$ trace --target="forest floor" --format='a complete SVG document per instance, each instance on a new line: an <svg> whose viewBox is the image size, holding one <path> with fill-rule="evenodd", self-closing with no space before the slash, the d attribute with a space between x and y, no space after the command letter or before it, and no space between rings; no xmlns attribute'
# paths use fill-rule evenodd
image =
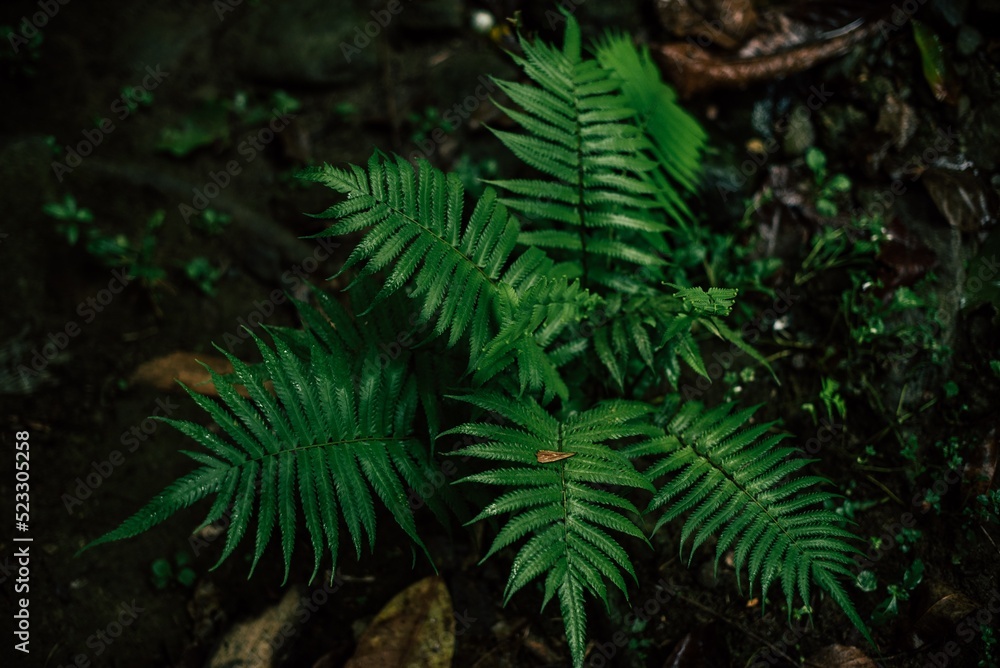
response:
<svg viewBox="0 0 1000 668"><path fill-rule="evenodd" d="M188 470L183 437L147 416L204 419L181 392L136 378L139 366L174 353L216 355L212 342L237 355L253 356L242 326L300 324L284 295L310 283L332 291L344 287L333 276L350 249L303 238L324 228L310 216L331 205L330 193L293 178L305 164L364 163L375 149L426 158L472 183L519 169L486 126L505 124L490 77L517 78L506 50L517 46L506 31L477 32L470 19L492 14L500 27L521 3L445 0L408 4L366 37L364 30L386 3L143 2L101 1L60 5L34 36L5 44L0 66L4 121L0 136L0 285L0 424L6 451L0 464L0 499L14 507L14 434L30 432L31 652L14 666L204 666L234 626L276 608L287 590L275 549L247 582L248 548L212 570L220 551L211 531L187 537L206 509L194 507L137 538L73 555ZM733 326L749 328L775 376L705 344L724 382L683 382L684 399L764 403L763 419L779 419L844 499L838 510L854 521L870 558L848 589L874 632L881 654L869 647L830 601L818 602L810 621L741 594L731 568L713 572L710 546L680 559L676 531L634 551L641 588L630 603L646 613L637 621L624 599L591 613L590 666L868 665L852 649L885 666L996 666L1000 652L1000 496L996 480L1000 352L997 203L1000 174L1000 42L983 27L999 18L997 2L916 2L919 30L901 9L863 10L873 30L839 57L820 59L807 70L692 94L683 103L708 130L712 148L696 209L701 222L675 261L712 284L742 288ZM501 558L478 565L486 536L460 527L451 536L420 515L434 567L388 529L374 554L341 559L333 595L309 585L306 559L293 568L288 585L317 603L278 652L285 665L342 666L355 652L358 635L392 597L437 570L448 588L457 626L454 666L568 666L563 627L553 606L539 613L540 595L522 595L501 607L507 571ZM685 39L665 25L651 3L569 2L589 38L616 27L649 44L748 41L725 17L705 15ZM0 534L0 602L13 611L16 542ZM562 30L546 3L524 3L523 25L551 40ZM41 4L15 1L0 9L0 25L19 29ZM844 25L853 9L811 3L809 19ZM121 236L129 250L129 267L115 266L117 252L99 244ZM153 573L170 561L171 575Z"/></svg>

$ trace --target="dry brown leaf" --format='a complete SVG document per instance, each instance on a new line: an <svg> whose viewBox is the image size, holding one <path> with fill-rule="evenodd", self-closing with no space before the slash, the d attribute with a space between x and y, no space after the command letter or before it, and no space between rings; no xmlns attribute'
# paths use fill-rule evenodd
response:
<svg viewBox="0 0 1000 668"><path fill-rule="evenodd" d="M961 620L978 609L977 603L941 581L928 581L918 589L914 609L920 613L915 617L914 628L926 640L933 642L949 638L954 631L956 624Z"/></svg>
<svg viewBox="0 0 1000 668"><path fill-rule="evenodd" d="M441 576L432 576L415 583L394 597L378 614L360 638L354 656L345 664L345 668L450 668L454 652L455 638L455 620L450 595Z"/></svg>
<svg viewBox="0 0 1000 668"><path fill-rule="evenodd" d="M717 56L698 46L690 43L677 43L662 45L652 50L668 77L672 80L681 96L686 98L695 94L719 88L742 88L756 82L777 79L809 69L821 61L846 54L852 48L875 33L875 24L868 22L847 30L835 37L770 54L746 58Z"/></svg>
<svg viewBox="0 0 1000 668"><path fill-rule="evenodd" d="M267 610L255 619L238 624L229 631L221 642L216 652L208 664L208 668L231 668L236 665L242 668L272 668L277 665L276 660L287 646L297 627L296 619L302 617L299 613L301 591L295 587L291 587L280 602Z"/></svg>
<svg viewBox="0 0 1000 668"><path fill-rule="evenodd" d="M820 649L808 658L806 665L822 666L826 668L876 668L877 664L857 647L835 644Z"/></svg>
<svg viewBox="0 0 1000 668"><path fill-rule="evenodd" d="M754 32L758 19L758 15L751 0L658 0L656 4L661 23L678 37L689 37L703 44L708 43L727 49L736 49L743 40Z"/></svg>
<svg viewBox="0 0 1000 668"><path fill-rule="evenodd" d="M136 383L164 391L183 391L176 381L181 381L194 392L210 396L218 396L217 390L211 380L210 374L198 361L205 363L218 373L225 375L233 372L233 367L228 360L220 356L180 351L177 351L143 363L135 371L130 379L130 383ZM240 386L241 394L245 394L245 390Z"/></svg>
<svg viewBox="0 0 1000 668"><path fill-rule="evenodd" d="M992 226L995 222L1000 209L995 192L990 188L976 170L967 166L961 169L933 166L922 173L921 180L938 209L952 227L961 231L974 232Z"/></svg>

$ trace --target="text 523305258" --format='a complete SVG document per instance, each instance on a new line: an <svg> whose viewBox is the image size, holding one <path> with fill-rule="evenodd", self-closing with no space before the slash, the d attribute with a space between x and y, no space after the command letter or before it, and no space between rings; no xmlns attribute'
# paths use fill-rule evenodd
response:
<svg viewBox="0 0 1000 668"><path fill-rule="evenodd" d="M13 539L14 543L29 543L32 539L26 536L30 519L30 481L29 462L30 448L28 431L17 431L15 436L15 526L17 533ZM15 649L28 654L30 635L29 600L30 561L29 544L19 544L15 551L14 557L17 570L14 585L14 592L20 596L16 599L15 624Z"/></svg>

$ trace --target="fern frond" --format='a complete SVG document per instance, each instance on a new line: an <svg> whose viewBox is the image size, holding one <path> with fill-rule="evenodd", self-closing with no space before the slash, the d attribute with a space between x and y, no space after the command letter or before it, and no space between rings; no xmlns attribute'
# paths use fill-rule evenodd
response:
<svg viewBox="0 0 1000 668"><path fill-rule="evenodd" d="M485 381L516 363L523 389L567 397L568 391L543 349L568 323L582 319L595 298L570 279L571 268L556 265L542 251L532 248L511 259L519 230L517 223L496 199L495 191L488 187L467 222L461 217L464 192L457 176L445 175L422 160L415 177L411 166L398 156L394 163L375 154L366 171L353 166L349 172L327 166L305 171L301 177L323 183L348 195L347 201L329 208L322 216L341 219L329 233L348 233L369 227L369 231L349 257L344 268L363 261L367 264L349 288L353 291L370 284L366 279L374 272L385 269L389 274L379 293L366 297L369 312L411 282L413 287L408 296L420 302L419 321L437 320L432 335L450 332L446 345L451 348L468 332L470 358L469 371L478 370L477 377ZM530 320L532 328L517 328ZM492 351L487 360L482 359L485 350Z"/></svg>
<svg viewBox="0 0 1000 668"><path fill-rule="evenodd" d="M367 171L352 165L348 171L327 165L302 171L299 177L321 183L348 196L347 200L328 209L320 217L340 219L322 235L345 234L368 230L346 261L343 270L363 261L362 278L383 270L388 274L373 303L377 303L412 280L414 288L410 296L421 300L420 319L428 321L436 318L435 336L448 332L448 347L454 346L467 331L472 351L481 350L490 338L491 322L506 294L499 284L502 278L515 291L534 281L539 265L512 275L513 266L503 275L520 230L516 221L498 201L494 190L487 188L466 222L463 216L464 190L459 177L436 170L425 160L420 161L415 175L413 167L398 155L394 161L376 153L369 162ZM547 258L536 255L522 260L528 264L544 265Z"/></svg>
<svg viewBox="0 0 1000 668"><path fill-rule="evenodd" d="M649 286L644 286L644 291L610 295L582 330L590 332L594 352L620 391L625 388L634 361L638 358L644 368L651 370L656 378L663 374L675 388L680 376L679 360L683 361L697 373L705 377L709 375L698 345L692 332L693 327L700 324L717 336L740 346L757 359L762 359L758 353L740 339L738 334L726 328L714 314L728 314L737 291L733 289L711 288L706 292L700 288L683 288L676 286L672 294L653 291Z"/></svg>
<svg viewBox="0 0 1000 668"><path fill-rule="evenodd" d="M857 538L843 527L842 517L823 508L823 502L836 498L834 494L814 488L824 479L813 476L793 476L812 461L797 457L798 449L779 446L784 434L768 434L774 423L764 423L747 427L757 407L738 410L730 403L708 410L696 402L688 402L669 420L663 437L630 448L628 456L663 455L643 473L654 484L669 475L660 485L646 512L665 508L654 530L687 513L680 535L682 548L687 543L690 555L712 535L719 535L716 551L716 564L730 548L734 550L734 566L738 574L747 569L750 592L759 584L762 601L773 583L780 582L790 613L796 592L808 605L811 581L816 583L836 601L846 615L870 642L869 632L837 577L852 577L853 554L861 553L854 544Z"/></svg>
<svg viewBox="0 0 1000 668"><path fill-rule="evenodd" d="M525 132L492 131L520 159L555 180L523 179L490 182L510 193L500 201L528 217L559 225L521 233L519 242L533 246L566 250L568 257L581 259L585 280L589 270L588 254L645 266L662 266L663 260L647 248L636 233L659 233L667 228L648 211L656 205L654 186L646 175L655 165L646 154L651 145L636 126L620 122L636 115L621 92L621 83L612 73L602 68L596 60L582 58L579 25L568 13L565 40L562 50L537 41L532 43L521 37L522 57L513 57L534 85L497 81L498 86L522 111L501 107Z"/></svg>
<svg viewBox="0 0 1000 668"><path fill-rule="evenodd" d="M561 360L549 350L561 333L579 322L599 304L599 298L580 286L578 282L560 278L539 280L500 315L500 331L476 360L473 381L481 386L516 362L520 391L542 391L544 404L557 395L566 399L570 391L558 371Z"/></svg>
<svg viewBox="0 0 1000 668"><path fill-rule="evenodd" d="M606 445L606 441L645 435L649 431L636 419L649 413L650 406L636 402L612 401L559 421L531 398L513 399L496 393L481 393L461 399L507 419L508 425L467 423L445 433L461 433L485 440L452 453L495 462L489 470L464 478L463 482L474 482L511 488L484 509L473 521L506 514L512 515L494 541L484 560L509 545L527 538L514 559L505 594L505 601L532 580L544 576L544 605L556 594L559 600L574 666L582 666L586 639L586 615L583 599L585 591L607 603L607 581L628 595L624 573L636 578L629 556L613 536L613 532L647 540L629 514L636 510L625 498L600 488L606 485L651 490L651 485L620 452ZM547 450L573 454L566 458L544 464L538 453Z"/></svg>
<svg viewBox="0 0 1000 668"><path fill-rule="evenodd" d="M314 551L314 578L327 551L337 563L341 524L345 525L359 557L363 543L374 546L377 496L406 534L423 549L407 499L406 486L419 487L431 467L424 447L410 432L417 399L416 386L400 364L368 364L368 372L361 376L352 372L349 356L334 338L334 332L321 328L327 336L308 336L309 356L303 360L280 334L274 334L274 347L253 336L264 362L258 371L219 348L233 365L234 374L224 377L209 369L220 401L187 390L191 397L222 429L221 435L190 421L160 418L203 446L206 450L188 454L203 466L172 485L136 514L84 548L140 534L181 509L211 494L217 495L203 526L231 513L220 563L227 558L250 529L255 505L257 518L253 570L278 527L287 580L298 516L302 516ZM237 392L236 385L245 386L249 398Z"/></svg>
<svg viewBox="0 0 1000 668"><path fill-rule="evenodd" d="M596 57L602 68L611 73L621 81L621 92L627 105L635 110L634 120L650 141L649 153L656 167L644 173L659 205L675 222L688 223L694 219L683 197L695 191L700 177L702 156L706 148L707 135L695 119L678 104L675 91L663 82L658 68L650 56L648 48L637 49L627 34L608 34L596 44Z"/></svg>

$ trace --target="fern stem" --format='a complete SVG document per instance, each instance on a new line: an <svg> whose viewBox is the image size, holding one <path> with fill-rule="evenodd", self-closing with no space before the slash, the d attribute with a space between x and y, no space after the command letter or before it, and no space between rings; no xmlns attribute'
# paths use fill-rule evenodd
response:
<svg viewBox="0 0 1000 668"><path fill-rule="evenodd" d="M581 249L580 253L582 274L581 281L581 286L586 289L588 285L586 234L586 207L584 197L585 190L583 161L584 159L583 146L582 125L579 119L582 112L579 108L579 97L574 95L574 104L576 123L575 127L577 160L577 207L580 221L579 234Z"/></svg>
<svg viewBox="0 0 1000 668"><path fill-rule="evenodd" d="M797 553L802 554L809 554L798 545L793 535L789 533L781 519L772 514L769 508L765 507L753 494L749 493L745 487L737 481L724 464L713 460L709 454L703 453L697 448L696 443L692 442L687 446L700 457L705 460L735 487L739 489L740 493L754 505L761 509L774 525L786 536ZM682 442L683 435L677 435L678 440Z"/></svg>

